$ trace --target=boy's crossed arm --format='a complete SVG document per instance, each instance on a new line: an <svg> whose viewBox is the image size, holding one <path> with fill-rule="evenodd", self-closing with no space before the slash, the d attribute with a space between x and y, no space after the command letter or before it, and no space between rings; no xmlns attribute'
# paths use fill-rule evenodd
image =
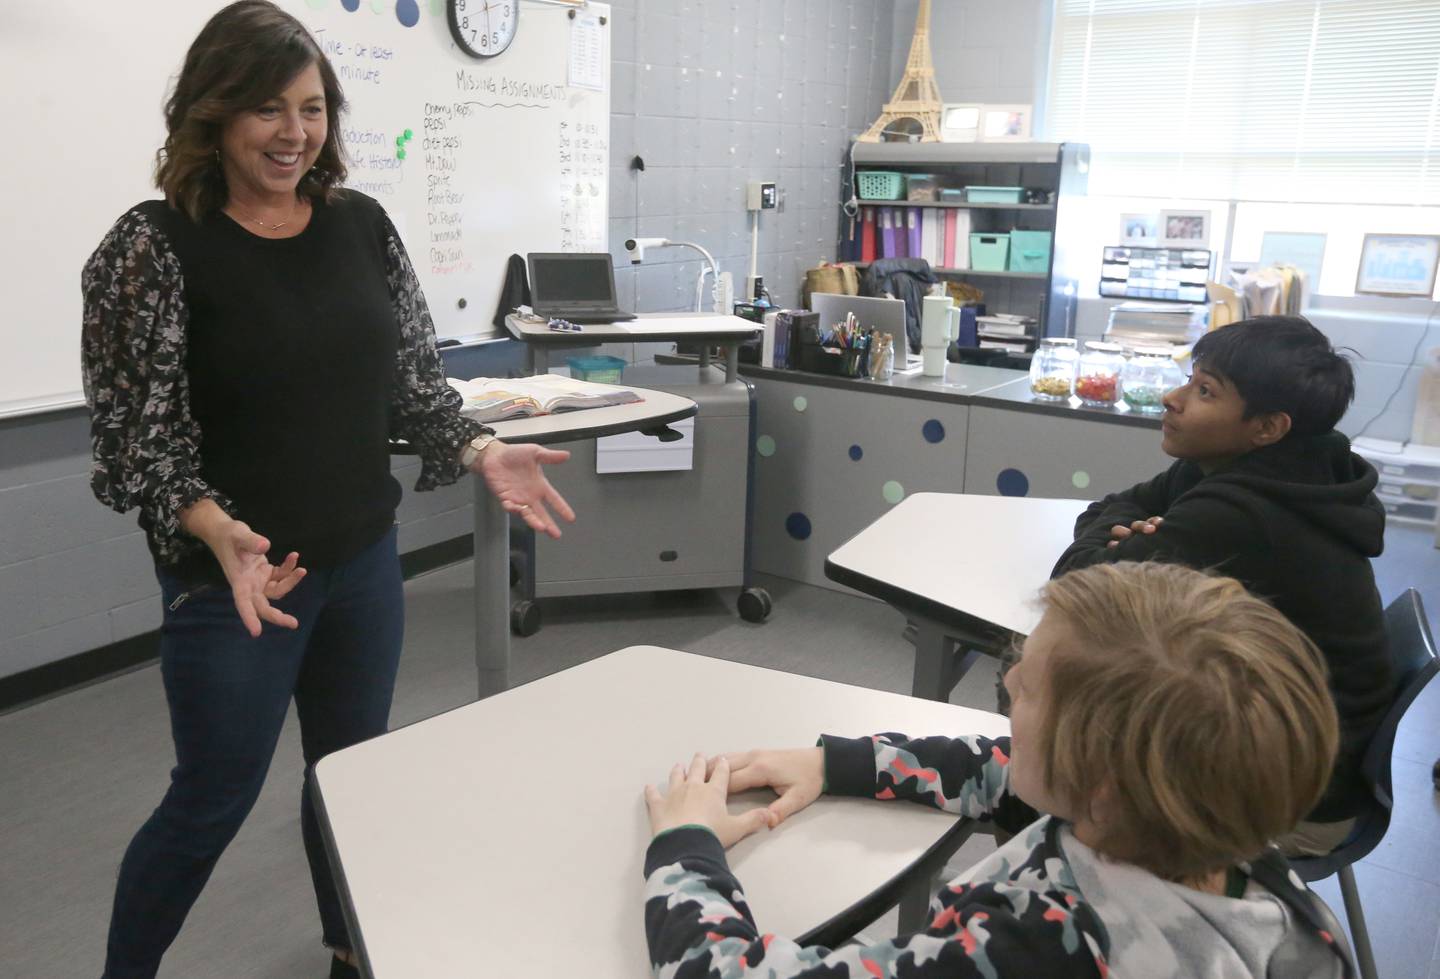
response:
<svg viewBox="0 0 1440 979"><path fill-rule="evenodd" d="M1271 549L1268 528L1247 509L1214 493L1191 493L1173 501L1153 492L1166 475L1092 504L1077 521L1074 542L1063 552L1052 572L1052 577L1103 562L1157 560L1202 569L1217 569L1243 580L1255 580L1255 564L1270 561Z"/></svg>

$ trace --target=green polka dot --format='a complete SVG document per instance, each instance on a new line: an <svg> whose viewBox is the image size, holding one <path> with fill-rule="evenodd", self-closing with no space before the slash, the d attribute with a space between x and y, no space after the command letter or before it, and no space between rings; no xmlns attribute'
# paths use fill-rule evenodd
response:
<svg viewBox="0 0 1440 979"><path fill-rule="evenodd" d="M808 400L803 396L795 396L793 403L794 409L798 412L804 412L808 406Z"/></svg>
<svg viewBox="0 0 1440 979"><path fill-rule="evenodd" d="M1085 471L1076 471L1072 476L1072 483L1075 488L1081 489L1085 489L1089 487L1091 480L1090 475Z"/></svg>
<svg viewBox="0 0 1440 979"><path fill-rule="evenodd" d="M776 452L776 444L774 439L767 435L762 435L757 438L756 443L756 449L759 454L764 457L770 457Z"/></svg>
<svg viewBox="0 0 1440 979"><path fill-rule="evenodd" d="M326 6L329 2L329 0L307 0L307 4L311 9L318 10Z"/></svg>
<svg viewBox="0 0 1440 979"><path fill-rule="evenodd" d="M902 485L897 481L892 480L885 483L882 489L882 494L885 500L891 504L897 504L903 500L905 496L905 491Z"/></svg>
<svg viewBox="0 0 1440 979"><path fill-rule="evenodd" d="M372 0L371 5L372 11L377 14L382 14L386 12L387 0Z"/></svg>
<svg viewBox="0 0 1440 979"><path fill-rule="evenodd" d="M431 0L430 5L430 11L432 15L437 16L443 15L445 11L445 4L444 0Z"/></svg>

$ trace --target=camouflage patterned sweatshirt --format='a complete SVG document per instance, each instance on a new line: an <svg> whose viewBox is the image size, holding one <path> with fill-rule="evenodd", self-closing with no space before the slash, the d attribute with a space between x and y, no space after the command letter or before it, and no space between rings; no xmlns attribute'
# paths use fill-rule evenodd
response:
<svg viewBox="0 0 1440 979"><path fill-rule="evenodd" d="M646 857L645 920L653 973L659 979L760 979L903 979L1192 975L1198 963L1208 975L1347 976L1347 967L1324 928L1329 920L1275 850L1242 869L1251 880L1244 901L1191 892L1203 900L1229 903L1245 910L1241 927L1253 927L1253 905L1268 913L1265 941L1211 953L1216 940L1203 934L1198 949L1193 921L1136 923L1119 902L1096 907L1078 885L1076 870L1101 894L1103 884L1090 865L1072 867L1072 859L1093 853L1075 842L1064 821L1036 813L1008 791L1009 738L916 738L890 733L862 739L823 738L828 793L916 801L1018 833L1010 843L944 887L931 899L927 930L868 946L802 948L788 939L760 932L715 835L689 826L661 834L651 844ZM1161 905L1187 907L1181 888L1134 868L1101 862L1131 872L1127 885L1154 889ZM1104 917L1105 907L1115 907L1123 948L1116 949ZM1201 907L1193 917L1202 924L1209 909ZM1159 971L1147 967L1163 961L1172 966Z"/></svg>

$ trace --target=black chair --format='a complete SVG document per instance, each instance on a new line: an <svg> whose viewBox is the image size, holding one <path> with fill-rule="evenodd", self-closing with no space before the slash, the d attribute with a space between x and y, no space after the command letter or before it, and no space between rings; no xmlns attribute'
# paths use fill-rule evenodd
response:
<svg viewBox="0 0 1440 979"><path fill-rule="evenodd" d="M1440 669L1435 646L1418 591L1409 589L1387 607L1385 614L1388 641L1396 684L1396 696L1365 754L1361 769L1373 795L1371 809L1360 816L1353 834L1335 850L1323 856L1291 859L1294 870L1307 882L1317 881L1338 873L1346 914L1362 979L1376 979L1375 965L1352 865L1373 851L1383 838L1390 824L1393 806L1391 763L1397 729L1407 709Z"/></svg>

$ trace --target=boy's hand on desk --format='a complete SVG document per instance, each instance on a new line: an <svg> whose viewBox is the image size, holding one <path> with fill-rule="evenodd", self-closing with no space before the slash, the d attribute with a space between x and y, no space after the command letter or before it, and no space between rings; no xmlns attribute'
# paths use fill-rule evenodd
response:
<svg viewBox="0 0 1440 979"><path fill-rule="evenodd" d="M730 768L729 789L734 793L762 787L772 788L780 797L767 808L775 817L773 827L814 802L824 790L824 753L821 747L800 749L760 750L728 754L711 760L712 768L724 760Z"/></svg>
<svg viewBox="0 0 1440 979"><path fill-rule="evenodd" d="M1164 517L1154 516L1143 520L1136 520L1128 526L1119 523L1111 528L1111 538L1106 547L1117 548L1120 542L1136 534L1154 534L1163 523Z"/></svg>
<svg viewBox="0 0 1440 979"><path fill-rule="evenodd" d="M722 758L707 778L707 764L703 755L696 753L687 772L678 763L671 770L667 792L663 797L654 785L646 785L645 794L653 835L684 825L703 825L713 830L723 846L727 848L761 828L768 828L777 821L768 808L757 808L737 816L729 813L726 804L729 787L729 766Z"/></svg>

